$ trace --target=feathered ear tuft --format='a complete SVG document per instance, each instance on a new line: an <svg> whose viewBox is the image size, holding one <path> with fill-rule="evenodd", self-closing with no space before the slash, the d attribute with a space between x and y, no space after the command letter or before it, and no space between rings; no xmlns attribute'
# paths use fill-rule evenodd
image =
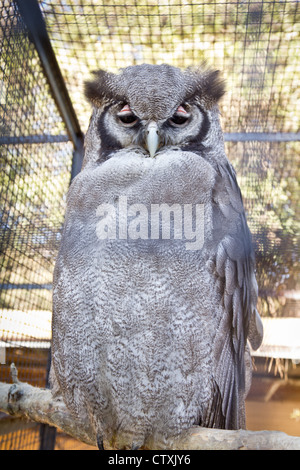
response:
<svg viewBox="0 0 300 470"><path fill-rule="evenodd" d="M206 68L205 63L201 68L197 69L187 69L191 79L191 83L189 87L190 91L190 95L187 99L187 101L192 100L205 103L208 108L212 106L218 102L222 97L225 93L225 80L220 76L220 71Z"/></svg>
<svg viewBox="0 0 300 470"><path fill-rule="evenodd" d="M113 100L116 100L116 95L114 92L113 80L114 74L110 73L103 70L99 70L91 73L95 76L94 80L89 80L84 83L84 92L85 96L94 106L99 107L103 106L106 103Z"/></svg>
<svg viewBox="0 0 300 470"><path fill-rule="evenodd" d="M204 93L217 103L222 97L225 93L225 81L221 76L220 71L216 70L214 70L207 73L207 76L204 76L204 81L203 85Z"/></svg>

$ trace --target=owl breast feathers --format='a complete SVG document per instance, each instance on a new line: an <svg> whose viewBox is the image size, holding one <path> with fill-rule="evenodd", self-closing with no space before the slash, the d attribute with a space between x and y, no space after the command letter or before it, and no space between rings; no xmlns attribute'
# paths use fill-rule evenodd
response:
<svg viewBox="0 0 300 470"><path fill-rule="evenodd" d="M117 75L99 70L86 85L85 94L94 107L85 142L85 154L82 170L72 183L68 195L64 232L54 274L52 363L51 376L53 391L60 395L76 419L87 419L101 448L117 440L122 448L140 448L155 436L169 440L194 425L231 429L243 428L245 424L245 398L250 385L251 365L248 341L255 350L262 342L262 324L256 308L257 294L253 249L235 173L225 154L217 103L224 93L224 84L218 72L203 68L182 70L166 65L143 65L124 68Z"/></svg>

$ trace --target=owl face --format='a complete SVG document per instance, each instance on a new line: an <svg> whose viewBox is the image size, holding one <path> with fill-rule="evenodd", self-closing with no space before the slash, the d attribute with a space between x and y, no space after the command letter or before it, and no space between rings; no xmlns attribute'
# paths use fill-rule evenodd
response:
<svg viewBox="0 0 300 470"><path fill-rule="evenodd" d="M170 146L175 146L187 142L197 134L202 127L205 115L198 106L185 103L180 104L171 116L167 116L161 119L151 119L151 117L140 117L138 111L135 112L134 103L117 103L109 108L106 113L104 119L104 124L106 129L110 129L112 136L116 137L122 148L129 147L138 147L152 158L160 151Z"/></svg>
<svg viewBox="0 0 300 470"><path fill-rule="evenodd" d="M95 80L86 83L85 94L94 106L94 111L92 122L93 134L98 133L101 146L101 160L106 159L115 151L122 148L136 148L146 156L153 157L160 152L175 146L183 147L195 142L201 143L205 138L210 128L211 120L210 111L215 108L218 101L224 93L224 83L219 77L218 71L203 69L188 69L184 71L168 65L143 65L124 68L118 75L102 71L95 72Z"/></svg>

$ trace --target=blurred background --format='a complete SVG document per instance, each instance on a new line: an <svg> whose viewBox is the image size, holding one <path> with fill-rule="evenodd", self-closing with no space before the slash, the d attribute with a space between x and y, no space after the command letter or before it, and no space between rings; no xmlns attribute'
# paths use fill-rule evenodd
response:
<svg viewBox="0 0 300 470"><path fill-rule="evenodd" d="M299 256L300 92L300 6L297 0L230 0L193 1L181 0L109 0L105 1L85 0L0 0L0 290L0 381L10 382L9 365L15 361L21 380L42 387L47 386L50 354L52 275L63 226L67 191L72 178L80 170L83 138L88 126L91 110L83 95L83 83L93 71L100 68L114 72L129 65L145 63L167 63L180 67L196 65L204 61L221 71L227 83L227 92L220 105L227 155L236 169L256 253L259 294L259 310L264 322L265 336L262 346L253 356L254 366L253 384L247 400L247 427L252 430L269 429L300 436L300 308ZM49 427L12 418L0 412L0 449L88 449L90 448Z"/></svg>

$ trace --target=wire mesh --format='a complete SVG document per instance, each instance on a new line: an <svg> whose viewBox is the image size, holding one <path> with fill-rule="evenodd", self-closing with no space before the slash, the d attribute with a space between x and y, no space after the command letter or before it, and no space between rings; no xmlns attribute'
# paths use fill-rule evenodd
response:
<svg viewBox="0 0 300 470"><path fill-rule="evenodd" d="M129 0L125 3L121 0L39 0L40 6L46 22L47 30L82 129L86 132L91 110L82 93L84 80L90 77L91 71L100 68L115 72L121 67L144 63L168 63L182 68L204 62L222 71L227 83L227 93L221 103L222 124L225 135L227 154L237 171L256 251L258 281L260 289L260 310L263 315L286 316L299 316L299 139L300 104L299 69L300 8L297 0L220 0L187 2L183 0ZM49 343L51 336L51 288L53 267L59 243L64 214L66 193L69 182L73 147L67 136L66 128L53 99L37 53L15 4L10 0L0 0L0 105L1 181L0 206L1 226L0 244L1 258L0 351L5 345L6 363L1 365L0 380L9 380L8 363L16 362L21 379L39 386L45 386ZM39 433L35 430L17 430L1 440L3 448L38 448ZM78 447L62 435L57 435L56 449Z"/></svg>
<svg viewBox="0 0 300 470"><path fill-rule="evenodd" d="M3 355L0 368L0 380L9 381L9 364L14 361L19 371L19 378L34 385L45 387L48 357L51 335L51 295L52 273L64 215L65 197L69 182L73 148L66 135L65 127L49 90L49 86L42 70L38 55L19 14L14 4L6 0L0 0L1 23L0 28L0 141L1 145L0 166L0 225L1 229L0 242L0 267L1 271L0 284L0 348ZM9 446L16 449L30 447L36 448L32 441L33 435L38 437L39 429L33 431L19 430L11 434Z"/></svg>
<svg viewBox="0 0 300 470"><path fill-rule="evenodd" d="M55 51L82 128L86 132L91 108L82 96L83 81L90 77L91 71L100 68L114 72L125 66L147 62L152 63L169 63L183 68L205 62L221 71L227 83L227 92L221 103L222 124L226 139L227 155L236 167L253 236L257 254L258 277L260 288L261 309L263 313L281 315L287 313L287 299L281 292L297 290L295 297L299 297L299 151L300 98L299 79L299 58L300 10L298 1L291 0L265 1L242 0L232 1L221 0L188 2L176 0L157 2L150 0L130 0L125 3L121 0L99 1L77 1L47 0L40 3Z"/></svg>
<svg viewBox="0 0 300 470"><path fill-rule="evenodd" d="M1 436L0 445L0 450L14 450L18 449L25 450L39 450L40 447L39 442L40 442L39 435L39 426L32 422L28 428L22 429L16 431L11 433L5 434Z"/></svg>
<svg viewBox="0 0 300 470"><path fill-rule="evenodd" d="M54 0L40 2L48 26L48 30L83 129L87 128L89 108L82 96L82 83L92 69L102 68L114 71L121 67L145 62L154 63L169 63L176 66L185 67L206 61L212 66L221 70L227 81L227 94L222 105L224 132L274 131L297 132L299 128L299 113L295 113L295 104L299 98L299 62L297 57L299 34L299 1L227 1L221 0L189 2L174 0L155 2L148 0L130 0L125 3L121 0L112 0L108 2L90 1L62 1Z"/></svg>

